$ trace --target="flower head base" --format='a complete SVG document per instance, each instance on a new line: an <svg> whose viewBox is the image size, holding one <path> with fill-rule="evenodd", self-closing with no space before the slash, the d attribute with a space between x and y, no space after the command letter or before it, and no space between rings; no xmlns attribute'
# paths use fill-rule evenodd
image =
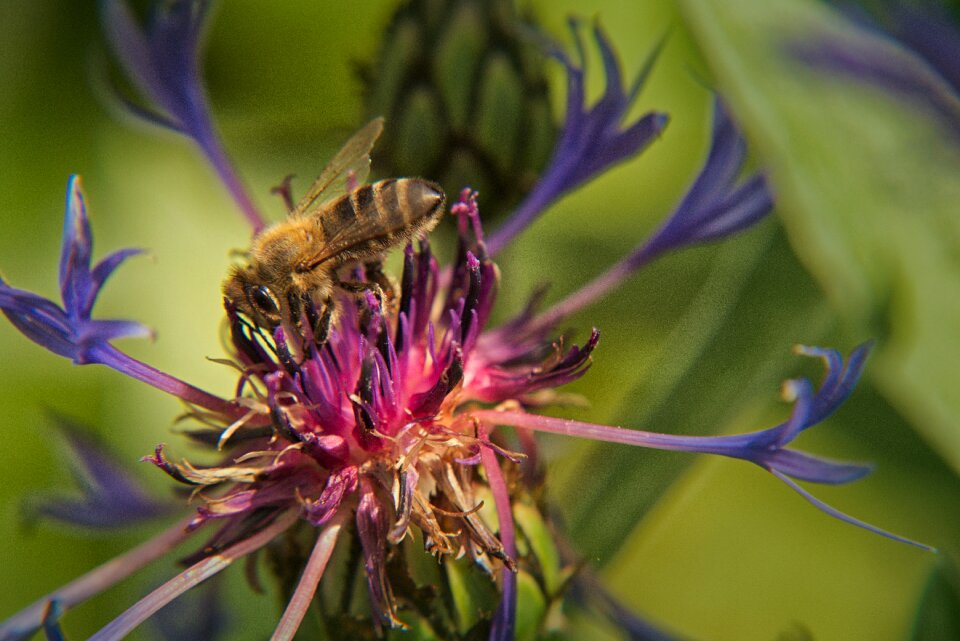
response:
<svg viewBox="0 0 960 641"><path fill-rule="evenodd" d="M354 512L356 531L362 545L372 602L386 624L398 625L396 598L386 577L387 546L399 544L413 527L420 531L427 551L439 557L466 555L492 575L502 567L515 570L515 558L479 513L489 470L481 473L484 449L517 463L521 457L494 443L468 409L475 402L521 402L532 393L554 387L582 375L597 341L596 333L583 349L537 348L524 359L485 353L479 338L490 314L498 280L497 268L485 257L475 195L466 190L453 209L458 217L462 258L451 271L441 272L426 242L406 250L400 291L383 305L374 295L340 294L338 319L322 345L278 327L271 337L227 304L236 362L244 370L243 384L253 395L252 413L271 416L271 430L234 424L215 435L206 430L195 435L230 450L229 460L211 469L168 461L160 447L152 460L179 481L197 486L203 502L190 528L214 521L221 526L204 550L222 550L238 543L252 530L293 511L315 527L324 528Z"/></svg>

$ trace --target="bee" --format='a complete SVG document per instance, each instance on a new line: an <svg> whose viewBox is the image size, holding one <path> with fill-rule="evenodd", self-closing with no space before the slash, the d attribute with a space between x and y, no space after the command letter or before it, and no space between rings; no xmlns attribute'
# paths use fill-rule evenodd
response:
<svg viewBox="0 0 960 641"><path fill-rule="evenodd" d="M369 174L371 150L383 127L383 119L378 117L352 137L323 170L304 196L291 210L286 219L262 231L253 239L246 265L233 267L223 285L223 294L241 312L262 327L271 329L284 323L300 329L302 318L307 317L317 343L323 343L335 309L334 294L336 289L354 292L370 289L380 290L375 283L340 280L341 267L356 263L376 264L386 251L432 230L444 211L445 197L440 187L432 182L417 178L398 178L363 184Z"/></svg>

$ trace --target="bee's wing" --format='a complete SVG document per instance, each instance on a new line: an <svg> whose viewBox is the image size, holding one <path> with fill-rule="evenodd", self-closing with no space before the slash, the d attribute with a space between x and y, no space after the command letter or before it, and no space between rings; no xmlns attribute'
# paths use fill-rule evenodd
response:
<svg viewBox="0 0 960 641"><path fill-rule="evenodd" d="M383 129L384 118L378 117L370 122L354 135L350 139L323 170L290 214L294 217L302 216L319 203L321 196L325 194L338 195L344 191L344 187L352 178L358 186L365 182L370 170L370 152Z"/></svg>

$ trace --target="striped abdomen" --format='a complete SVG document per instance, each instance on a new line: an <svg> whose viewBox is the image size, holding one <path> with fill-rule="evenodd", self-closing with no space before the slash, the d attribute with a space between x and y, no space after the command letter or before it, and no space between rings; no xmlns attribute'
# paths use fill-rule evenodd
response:
<svg viewBox="0 0 960 641"><path fill-rule="evenodd" d="M445 197L439 186L429 181L412 178L398 178L379 181L370 185L365 185L321 208L315 215L323 246L320 252L311 263L312 269L329 260L338 265L353 260L364 260L431 230L436 224L444 209Z"/></svg>

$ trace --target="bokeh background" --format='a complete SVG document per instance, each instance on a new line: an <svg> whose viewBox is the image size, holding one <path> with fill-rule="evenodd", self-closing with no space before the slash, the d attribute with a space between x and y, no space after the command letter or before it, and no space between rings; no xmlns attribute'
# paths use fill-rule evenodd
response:
<svg viewBox="0 0 960 641"><path fill-rule="evenodd" d="M564 1L524 2L547 32L563 40L567 14L600 18L629 75L666 32L667 44L633 113L656 109L671 114L669 129L649 150L564 199L503 252L499 318L517 311L537 284L550 282L549 301L569 293L643 240L676 204L706 154L713 87L722 92L751 144L753 165L767 168L779 199L775 216L734 239L664 257L569 323L581 339L595 325L603 336L590 373L570 389L589 399L589 406L556 411L580 419L675 433L704 434L754 430L785 419L790 407L778 401L779 382L791 375L819 376L819 364L790 354L793 343L834 345L846 352L868 337L879 341L863 383L835 416L797 441L808 452L877 463L875 474L849 487L814 488L817 495L850 514L942 549L939 556L895 543L827 518L765 472L741 462L544 437L549 460L548 493L567 524L572 541L617 596L655 623L689 638L728 641L957 639L957 600L936 572L960 553L960 312L960 146L928 112L871 85L831 76L782 60L785 43L810 41L823 30L843 35L854 29L828 7L810 0ZM66 179L71 172L83 175L98 255L128 245L150 250L121 269L100 298L98 316L136 319L156 328L157 340L121 344L135 357L214 392L229 395L234 375L205 357L220 357L220 285L232 250L246 246L250 230L192 144L167 132L119 118L102 98L105 49L94 2L0 2L0 269L12 284L54 298ZM278 220L283 206L268 190L290 172L309 180L365 116L357 64L374 62L396 2L381 0L361 3L229 1L216 8L204 66L213 110L226 146L260 207ZM101 367L78 368L28 342L4 321L0 336L0 618L149 536L150 528L96 535L58 525L24 523L22 502L73 482L51 413L74 417L102 437L160 497L170 492L168 479L138 458L167 441L175 454L190 452L175 432L178 401ZM173 571L162 562L65 616L70 638L85 638ZM277 618L275 600L250 593L238 568L226 581L231 639L266 639ZM572 610L567 638L618 639L613 630ZM557 119L564 99L561 69L546 62ZM592 49L592 91L602 90L602 76ZM154 638L147 625L134 638Z"/></svg>

